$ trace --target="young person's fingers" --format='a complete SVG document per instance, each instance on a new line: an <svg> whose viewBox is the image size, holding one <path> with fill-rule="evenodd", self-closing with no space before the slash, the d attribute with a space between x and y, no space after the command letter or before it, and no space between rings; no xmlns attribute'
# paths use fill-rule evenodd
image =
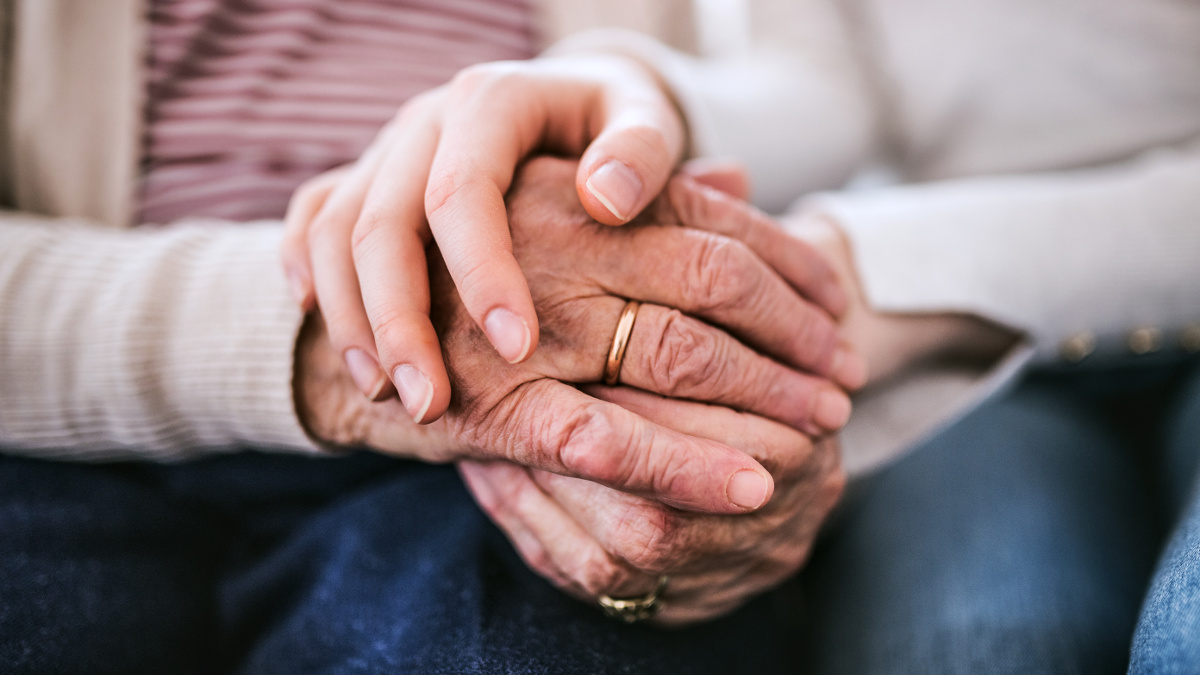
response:
<svg viewBox="0 0 1200 675"><path fill-rule="evenodd" d="M411 120L392 135L388 150L376 168L353 229L351 248L365 312L372 330L381 368L389 375L408 413L418 423L428 423L441 417L450 402L450 384L442 358L439 340L430 320L430 297L426 251L430 238L424 212L424 191L429 165L438 141L437 123L431 114Z"/></svg>
<svg viewBox="0 0 1200 675"><path fill-rule="evenodd" d="M373 332L364 307L351 247L352 232L368 188L374 165L360 165L350 172L331 193L309 227L307 243L310 255L316 300L325 321L331 344L343 357L350 375L364 396L371 400L382 400L396 393L390 379L380 366Z"/></svg>
<svg viewBox="0 0 1200 675"><path fill-rule="evenodd" d="M323 173L305 182L295 191L287 209L284 233L281 243L281 258L291 294L301 308L307 312L316 305L313 286L312 273L308 245L308 231L314 217L323 207L328 197L347 172L346 167Z"/></svg>
<svg viewBox="0 0 1200 675"><path fill-rule="evenodd" d="M582 156L576 177L576 188L584 207L593 218L605 224L615 225L626 223L642 211L663 189L683 154L686 138L686 131L678 111L654 79L646 73L632 71L641 67L630 64L628 76L615 80L603 88L604 103L597 120L598 132Z"/></svg>
<svg viewBox="0 0 1200 675"><path fill-rule="evenodd" d="M546 120L535 87L524 80L494 76L486 69L481 76L470 70L456 79L455 95L448 102L439 144L430 166L424 204L429 225L465 308L503 358L514 364L525 360L536 348L539 335L538 320L524 275L513 255L512 242L504 199L519 161L540 145Z"/></svg>

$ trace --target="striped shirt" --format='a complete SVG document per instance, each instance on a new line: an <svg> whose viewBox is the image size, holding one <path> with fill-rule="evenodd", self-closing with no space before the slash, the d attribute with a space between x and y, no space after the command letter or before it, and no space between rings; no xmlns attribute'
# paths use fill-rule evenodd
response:
<svg viewBox="0 0 1200 675"><path fill-rule="evenodd" d="M237 220L282 217L293 189L312 175L356 159L402 104L412 96L446 82L461 68L484 61L529 58L535 46L531 12L526 0L152 0L150 20L140 222L163 223L189 216L209 216Z"/></svg>

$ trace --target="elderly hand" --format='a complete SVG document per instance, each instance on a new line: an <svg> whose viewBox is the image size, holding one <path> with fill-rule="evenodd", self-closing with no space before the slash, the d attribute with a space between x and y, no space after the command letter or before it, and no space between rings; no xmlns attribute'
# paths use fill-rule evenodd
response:
<svg viewBox="0 0 1200 675"><path fill-rule="evenodd" d="M327 321L330 338L365 396L379 401L390 396L395 385L409 413L420 423L437 419L449 405L450 385L429 316L430 304L425 252L431 237L437 242L468 313L506 361L523 362L539 345L539 317L513 251L503 202L518 164L535 151L582 156L573 181L587 213L607 225L627 222L659 194L684 150L685 134L678 112L649 70L624 57L599 55L484 64L465 69L452 82L408 102L359 160L336 181L321 176L293 201L283 251L284 266L298 301L307 309L318 303ZM433 399L406 388L417 373Z"/></svg>
<svg viewBox="0 0 1200 675"><path fill-rule="evenodd" d="M729 444L675 431L612 403L593 398L566 383L598 383L617 321L628 297L643 301L621 371L623 384L664 395L716 403L768 417L813 435L833 431L845 423L850 407L844 392L826 378L837 372L845 379L863 376L857 357L840 343L831 315L801 297L827 297L834 273L811 248L788 237L760 214L687 178L676 178L637 227L605 228L586 216L572 189L575 164L543 158L525 166L508 202L515 255L528 279L543 325L543 348L523 364L511 365L494 352L456 295L445 267L432 269L433 313L456 394L445 418L427 432L438 439L429 453L401 440L403 434L379 430L390 408L369 404L349 388L299 386L300 407L315 435L335 443L361 444L434 461L466 457L497 459L584 479L681 508L712 513L741 513L761 507L770 497L773 479L757 461ZM726 328L722 331L689 315Z"/></svg>
<svg viewBox="0 0 1200 675"><path fill-rule="evenodd" d="M670 575L656 622L678 624L708 619L732 611L748 599L796 572L806 559L819 528L845 485L835 441L827 438L816 442L783 426L758 417L718 407L665 399L627 388L591 388L587 391L675 430L739 447L767 467L775 478L775 495L769 504L753 514L732 516L688 513L591 483L501 462L462 462L458 468L478 502L505 532L529 566L568 593L594 603L599 595L637 597L654 587L660 575Z"/></svg>

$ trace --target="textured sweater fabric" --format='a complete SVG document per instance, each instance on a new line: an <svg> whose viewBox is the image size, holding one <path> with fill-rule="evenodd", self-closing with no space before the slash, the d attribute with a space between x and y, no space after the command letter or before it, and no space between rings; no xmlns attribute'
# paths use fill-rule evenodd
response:
<svg viewBox="0 0 1200 675"><path fill-rule="evenodd" d="M296 418L291 386L294 346L302 315L289 298L277 263L280 229L277 223L237 224L199 221L167 228L128 232L99 228L84 222L7 217L1 226L0 273L2 331L0 337L0 446L24 454L97 460L133 456L175 459L203 453L249 448L316 451Z"/></svg>

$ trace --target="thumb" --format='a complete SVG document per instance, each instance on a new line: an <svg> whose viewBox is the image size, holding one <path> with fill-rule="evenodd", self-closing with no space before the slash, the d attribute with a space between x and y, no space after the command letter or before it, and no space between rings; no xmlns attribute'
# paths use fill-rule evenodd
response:
<svg viewBox="0 0 1200 675"><path fill-rule="evenodd" d="M615 115L610 116L603 129L583 154L576 178L577 192L587 212L599 222L610 225L624 224L634 218L662 191L681 157L685 141L683 124L674 106L664 98L660 100L645 100L628 103Z"/></svg>

